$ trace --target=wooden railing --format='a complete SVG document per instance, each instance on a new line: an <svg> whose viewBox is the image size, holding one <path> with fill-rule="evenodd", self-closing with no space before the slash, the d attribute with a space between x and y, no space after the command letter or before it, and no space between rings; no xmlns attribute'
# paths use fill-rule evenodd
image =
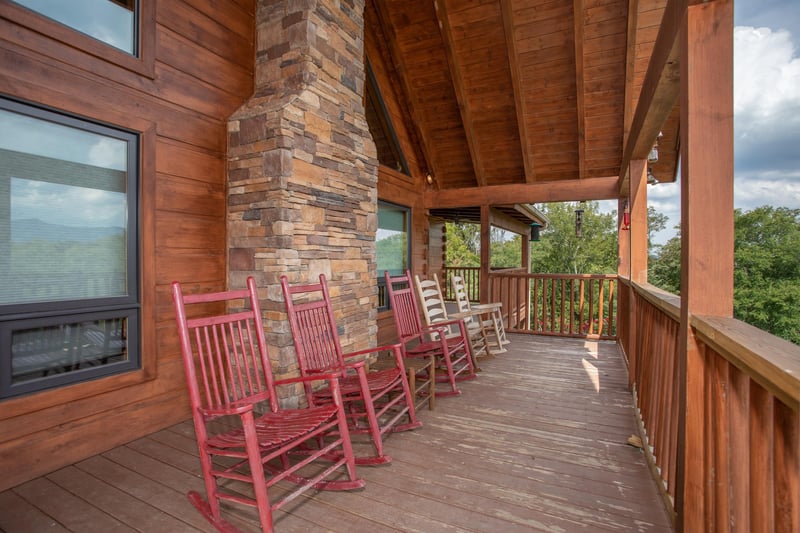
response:
<svg viewBox="0 0 800 533"><path fill-rule="evenodd" d="M616 339L617 313L616 291L617 275L528 274L524 273L503 272L490 274L489 301L502 302L504 318L509 331L571 337L587 337L603 339Z"/></svg>
<svg viewBox="0 0 800 533"><path fill-rule="evenodd" d="M464 281L467 294L471 302L480 302L480 267L451 267L445 266L443 270L441 282L445 299L449 301L455 301L455 296L451 287L450 278L453 275L460 276Z"/></svg>
<svg viewBox="0 0 800 533"><path fill-rule="evenodd" d="M689 324L700 348L699 353L682 362L680 343L680 300L651 286L624 283L620 295L620 343L627 357L644 446L654 474L659 481L668 507L686 531L800 531L800 348L732 318L693 316ZM686 428L683 437L679 429L682 425Z"/></svg>
<svg viewBox="0 0 800 533"><path fill-rule="evenodd" d="M678 341L680 314L680 301L678 297L652 287L647 290L631 291L629 285L623 284L620 291L620 343L627 355L629 368L629 380L634 396L640 432L653 474L658 481L667 507L674 517L677 490L676 477L677 473L679 408Z"/></svg>

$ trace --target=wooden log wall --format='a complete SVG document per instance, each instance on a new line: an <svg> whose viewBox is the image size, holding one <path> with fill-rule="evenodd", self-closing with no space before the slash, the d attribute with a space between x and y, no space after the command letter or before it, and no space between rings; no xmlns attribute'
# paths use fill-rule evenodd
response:
<svg viewBox="0 0 800 533"><path fill-rule="evenodd" d="M4 401L0 405L0 491L37 476L170 425L189 416L168 283L181 279L189 292L225 288L227 256L225 199L226 119L253 91L254 0L211 2L195 0L141 1L141 58L132 57L12 3L0 1L0 93L141 133L140 227L142 350L142 370Z"/></svg>

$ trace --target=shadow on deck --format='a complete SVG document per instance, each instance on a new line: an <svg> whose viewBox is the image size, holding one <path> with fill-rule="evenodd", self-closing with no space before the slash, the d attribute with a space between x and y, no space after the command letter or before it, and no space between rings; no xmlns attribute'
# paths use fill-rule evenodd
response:
<svg viewBox="0 0 800 533"><path fill-rule="evenodd" d="M615 343L514 335L508 352L482 361L478 379L460 384L462 396L438 399L434 411L423 410L419 414L424 426L416 431L394 434L386 439L386 449L395 461L384 467L358 467L367 484L363 491L352 493L321 492L290 502L275 516L277 532L321 530L355 532L398 531L476 531L499 532L528 531L673 531L641 451L626 442L636 429L624 362ZM212 531L183 495L188 488L204 492L190 420L74 465L0 493L0 529L7 532L72 531L82 533L120 531L171 532ZM238 526L255 532L259 529L250 508L229 508L227 515Z"/></svg>

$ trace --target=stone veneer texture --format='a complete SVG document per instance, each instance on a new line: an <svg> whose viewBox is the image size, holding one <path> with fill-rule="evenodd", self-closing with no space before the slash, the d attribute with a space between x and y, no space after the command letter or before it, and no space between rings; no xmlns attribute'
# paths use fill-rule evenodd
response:
<svg viewBox="0 0 800 533"><path fill-rule="evenodd" d="M292 283L316 282L321 272L327 276L344 350L374 346L377 335L377 300L375 234L377 227L377 162L374 144L368 130L363 107L364 75L363 27L364 0L259 0L257 8L255 88L254 97L231 117L228 124L228 214L229 286L242 288L247 275L257 278L274 368L278 377L296 372L295 356L280 287L280 276L286 274ZM285 404L300 390L283 394Z"/></svg>

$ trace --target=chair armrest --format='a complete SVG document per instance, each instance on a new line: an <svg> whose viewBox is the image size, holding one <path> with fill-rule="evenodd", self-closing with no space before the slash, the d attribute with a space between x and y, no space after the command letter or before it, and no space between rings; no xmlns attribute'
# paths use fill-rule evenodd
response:
<svg viewBox="0 0 800 533"><path fill-rule="evenodd" d="M431 325L431 329L435 328L444 329L443 325L444 326L450 326L454 325L460 328L465 328L465 323L463 318L453 318L455 319L450 319L443 321L438 321Z"/></svg>
<svg viewBox="0 0 800 533"><path fill-rule="evenodd" d="M344 355L344 358L364 356L373 353L392 351L398 368L403 369L402 346L399 342L395 344L385 345L361 350L349 353ZM355 368L352 364L346 361L346 366L349 368ZM362 359L361 362L366 362L366 359ZM414 337L408 337L409 340Z"/></svg>
<svg viewBox="0 0 800 533"><path fill-rule="evenodd" d="M449 317L457 319L469 318L479 316L488 312L488 310L480 310L473 307L470 311L461 311L463 312L450 313Z"/></svg>
<svg viewBox="0 0 800 533"><path fill-rule="evenodd" d="M480 310L484 312L489 312L498 309L502 308L502 302L491 302L487 303L471 305L471 310Z"/></svg>
<svg viewBox="0 0 800 533"><path fill-rule="evenodd" d="M342 372L330 372L328 373L323 373L315 374L312 376L287 378L275 381L275 386L294 383L301 383L324 380L331 380L340 378L342 376Z"/></svg>
<svg viewBox="0 0 800 533"><path fill-rule="evenodd" d="M253 411L255 405L259 400L248 399L247 401L233 402L228 407L211 409L198 407L197 409L200 414L207 418L214 418L222 416L241 415L245 413Z"/></svg>

